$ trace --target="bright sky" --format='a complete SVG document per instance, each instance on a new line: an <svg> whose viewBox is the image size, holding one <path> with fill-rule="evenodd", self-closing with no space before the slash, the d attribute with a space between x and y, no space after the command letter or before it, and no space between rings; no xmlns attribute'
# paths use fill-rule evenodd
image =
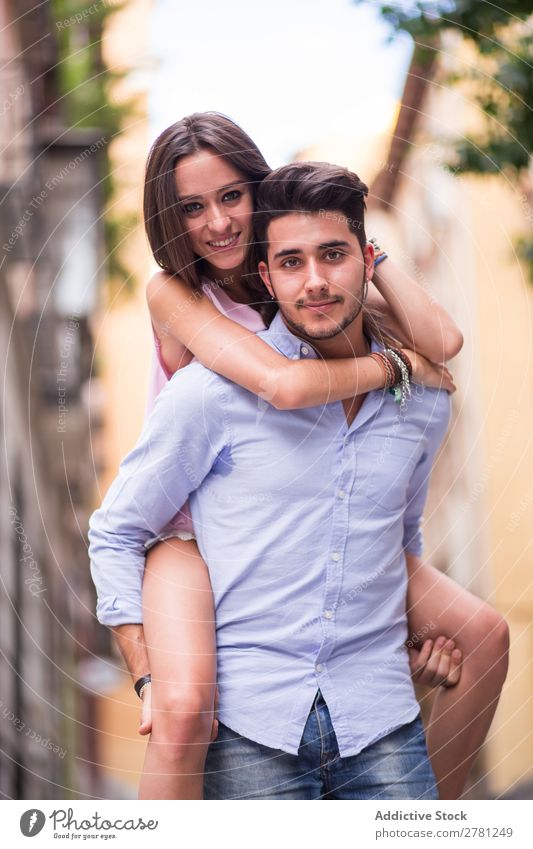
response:
<svg viewBox="0 0 533 849"><path fill-rule="evenodd" d="M387 42L388 32L371 1L360 7L347 0L228 0L156 0L151 26L151 51L160 62L151 90L150 113L152 137L187 113L212 109L224 113L239 123L256 141L272 168L282 164L303 148L336 135L355 140L375 135L390 126L395 104L401 94L411 53L410 39L398 36L392 44Z"/></svg>

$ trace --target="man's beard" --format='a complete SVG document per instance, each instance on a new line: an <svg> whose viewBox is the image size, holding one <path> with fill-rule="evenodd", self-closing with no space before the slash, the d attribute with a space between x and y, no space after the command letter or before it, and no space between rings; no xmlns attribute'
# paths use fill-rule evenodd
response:
<svg viewBox="0 0 533 849"><path fill-rule="evenodd" d="M321 340L333 338L344 331L359 315L363 307L366 294L366 268L363 274L363 279L358 301L356 301L352 311L335 326L314 333L309 331L305 325L295 321L285 312L282 302L278 300L278 306L288 327L296 336L303 336L309 339Z"/></svg>

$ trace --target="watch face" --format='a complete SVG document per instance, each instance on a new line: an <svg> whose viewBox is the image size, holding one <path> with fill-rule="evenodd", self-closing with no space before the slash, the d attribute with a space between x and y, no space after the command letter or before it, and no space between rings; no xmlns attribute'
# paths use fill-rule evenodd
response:
<svg viewBox="0 0 533 849"><path fill-rule="evenodd" d="M143 690L147 683L151 683L151 676L147 675L140 678L135 682L134 687L136 694L141 698Z"/></svg>

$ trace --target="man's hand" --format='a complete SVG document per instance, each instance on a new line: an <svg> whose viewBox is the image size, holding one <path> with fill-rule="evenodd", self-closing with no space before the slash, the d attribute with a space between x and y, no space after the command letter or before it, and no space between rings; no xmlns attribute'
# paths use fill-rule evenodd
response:
<svg viewBox="0 0 533 849"><path fill-rule="evenodd" d="M424 642L420 650L409 648L409 657L412 679L414 683L432 687L442 686L447 687L453 687L459 682L461 675L462 652L455 646L455 642L440 635L435 641L429 639Z"/></svg>
<svg viewBox="0 0 533 849"><path fill-rule="evenodd" d="M151 733L152 727L151 704L151 684L149 683L142 689L142 699L141 718L138 733L143 736ZM219 725L217 715L219 699L218 687L215 691L214 711L214 715L211 733L210 742L214 742L217 738Z"/></svg>
<svg viewBox="0 0 533 849"><path fill-rule="evenodd" d="M139 734L144 736L150 733L152 729L151 704L151 683L147 683L142 690L142 696L141 719L138 731Z"/></svg>

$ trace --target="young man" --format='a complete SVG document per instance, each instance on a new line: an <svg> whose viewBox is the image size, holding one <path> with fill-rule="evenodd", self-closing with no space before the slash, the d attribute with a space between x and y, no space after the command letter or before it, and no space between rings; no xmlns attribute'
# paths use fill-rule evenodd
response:
<svg viewBox="0 0 533 849"><path fill-rule="evenodd" d="M243 389L195 363L174 376L158 399L157 416L152 417L135 451L123 463L120 475L91 523L92 572L99 590L115 582L120 593L120 569L109 572L110 559L144 561L144 542L163 528L189 496L200 552L208 564L216 606L220 735L207 752L205 798L437 798L406 654L406 559L421 555L420 524L432 463L448 424L450 406L447 392L422 388L401 408L390 393L380 390L342 403L295 411L277 411ZM265 247L259 273L281 309L263 338L289 358L358 356L383 350L364 315L363 305L373 257L364 234L364 184L347 170L321 164L298 164L274 171L259 189L258 240Z"/></svg>

